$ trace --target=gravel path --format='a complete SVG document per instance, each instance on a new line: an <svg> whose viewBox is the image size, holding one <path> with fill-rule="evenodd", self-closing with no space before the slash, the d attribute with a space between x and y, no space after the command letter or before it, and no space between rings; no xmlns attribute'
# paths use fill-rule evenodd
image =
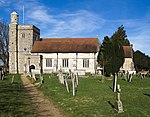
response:
<svg viewBox="0 0 150 117"><path fill-rule="evenodd" d="M65 117L65 115L46 97L39 91L36 88L33 84L31 84L30 80L25 76L27 75L21 75L21 78L23 82L24 87L27 92L27 94L28 94L32 104L31 104L35 110L36 111L35 113L36 117Z"/></svg>

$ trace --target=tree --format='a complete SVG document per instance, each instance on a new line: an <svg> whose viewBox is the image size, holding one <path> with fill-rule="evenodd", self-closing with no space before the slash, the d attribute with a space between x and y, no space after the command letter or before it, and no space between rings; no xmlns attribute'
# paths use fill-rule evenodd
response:
<svg viewBox="0 0 150 117"><path fill-rule="evenodd" d="M112 35L111 39L112 39L117 42L120 46L129 46L130 44L129 40L127 39L126 30L125 32L124 28L122 24L119 28L118 26L118 30Z"/></svg>
<svg viewBox="0 0 150 117"><path fill-rule="evenodd" d="M98 63L102 65L103 66L105 66L105 70L106 74L110 75L111 74L116 75L114 74L119 72L117 71L119 71L121 66L123 65L124 61L124 52L122 46L129 45L130 45L130 44L127 38L126 31L125 32L124 28L122 24L118 29L111 37L110 39L108 36L104 37L104 39L99 52L98 59Z"/></svg>
<svg viewBox="0 0 150 117"><path fill-rule="evenodd" d="M8 60L9 62L8 57L9 59L8 55L9 57L8 48L8 42L9 44L8 39L9 41L8 36L8 26L5 22L1 21L0 22L0 58L4 63L7 67L8 65Z"/></svg>
<svg viewBox="0 0 150 117"><path fill-rule="evenodd" d="M117 80L116 75L119 71L121 66L123 65L124 61L124 53L123 48L122 46L126 45L130 45L129 41L128 40L123 26L120 26L116 32L111 36L111 38L107 37L109 36L104 37L104 39L101 47L100 50L98 57L98 62L104 66L106 74L112 74L114 78L113 86L113 90L115 93L116 89L116 82ZM103 60L102 61L102 62L99 61Z"/></svg>
<svg viewBox="0 0 150 117"><path fill-rule="evenodd" d="M149 70L150 68L150 57L141 52L142 51L136 50L138 51L134 52L133 57L134 55L133 59L134 57L133 61L134 59L134 63L136 70L137 71L141 71L142 69L147 70Z"/></svg>

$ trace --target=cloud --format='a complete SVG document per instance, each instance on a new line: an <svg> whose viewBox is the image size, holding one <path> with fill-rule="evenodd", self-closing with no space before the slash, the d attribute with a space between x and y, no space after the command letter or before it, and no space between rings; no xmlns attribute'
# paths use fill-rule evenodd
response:
<svg viewBox="0 0 150 117"><path fill-rule="evenodd" d="M7 1L6 3L6 0L1 0L0 2L0 6L2 6L6 5Z"/></svg>
<svg viewBox="0 0 150 117"><path fill-rule="evenodd" d="M42 6L38 6L38 7L33 8L29 10L28 10L26 14L27 14L27 18L32 19L34 21L42 23L56 23L56 21L53 17L52 15L49 15L47 10ZM31 15L28 15L29 14Z"/></svg>
<svg viewBox="0 0 150 117"><path fill-rule="evenodd" d="M46 7L38 5L39 6L32 7L32 9L28 10L27 14L31 14L27 16L28 20L31 21L31 20L38 23L36 23L43 31L44 29L44 33L42 33L42 36L45 37L63 37L82 34L82 33L86 33L91 32L102 27L105 21L105 20L101 18L97 15L93 13L86 10L80 10L73 12L62 12L58 14L54 14L53 12L49 12L52 10L48 10Z"/></svg>
<svg viewBox="0 0 150 117"><path fill-rule="evenodd" d="M83 9L79 9L75 11L70 11L66 9L63 10L58 8L54 8L48 7L44 4L43 3L38 1L39 0L23 0L19 1L13 0L1 0L0 2L0 6L5 7L5 11L7 8L7 12L12 12L12 9L18 12L18 13L20 17L20 23L22 19L22 7L24 4L25 8L25 23L28 24L33 24L38 27L41 31L41 37L68 37L87 36L92 35L96 36L98 33L101 40L102 39L106 36L110 36L116 31L119 26L123 24L127 33L128 38L133 45L134 49L136 50L140 50L150 55L150 53L148 49L150 46L150 29L149 31L150 23L150 15L149 13L145 14L145 16L141 18L135 19L122 19L114 20L106 19L97 13ZM106 11L101 14L108 12Z"/></svg>
<svg viewBox="0 0 150 117"><path fill-rule="evenodd" d="M56 36L54 35L58 36L58 34L62 36L67 36L67 35L69 36L77 34L86 33L91 32L99 28L101 28L104 22L104 21L100 23L100 18L96 15L88 11L84 10L80 10L78 11L77 11L73 13L58 14L58 15L54 17L58 20L57 21L55 25L50 32L47 32L51 35L50 36ZM51 34L50 33L51 31Z"/></svg>

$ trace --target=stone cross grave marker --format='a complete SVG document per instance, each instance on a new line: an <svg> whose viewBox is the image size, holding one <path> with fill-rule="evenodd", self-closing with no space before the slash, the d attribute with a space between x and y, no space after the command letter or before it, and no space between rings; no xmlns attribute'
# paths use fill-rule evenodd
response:
<svg viewBox="0 0 150 117"><path fill-rule="evenodd" d="M67 75L66 73L62 74L64 73L60 74L61 73L58 74L59 78L59 82L62 84L63 84L65 83L68 94L70 91L69 84L68 83L69 79L71 79L72 85L73 95L74 97L76 93L76 89L79 83L78 78L78 74L76 73L74 73L70 71L69 72ZM63 83L61 83L60 79L61 81L62 79ZM63 80L62 78L63 76Z"/></svg>
<svg viewBox="0 0 150 117"><path fill-rule="evenodd" d="M68 83L68 75L66 73L65 77L64 81L65 79L65 83L68 94L70 91Z"/></svg>
<svg viewBox="0 0 150 117"><path fill-rule="evenodd" d="M125 112L123 110L123 106L121 101L120 98L120 91L121 93L120 85L118 83L117 88L116 96L115 109L116 109L118 113L120 113Z"/></svg>

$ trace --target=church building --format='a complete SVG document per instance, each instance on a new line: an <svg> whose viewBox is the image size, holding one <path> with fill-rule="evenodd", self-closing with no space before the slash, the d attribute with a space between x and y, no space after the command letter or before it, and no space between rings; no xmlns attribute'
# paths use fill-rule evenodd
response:
<svg viewBox="0 0 150 117"><path fill-rule="evenodd" d="M90 73L95 74L97 69L97 56L99 51L100 45L98 38L99 37L93 38L40 38L40 30L36 27L33 25L25 24L21 24L23 25L18 24L18 14L14 11L11 15L9 27L9 73L29 73L33 72L38 73L55 73L59 71L60 70L64 70L62 71L67 72L70 70L78 72L79 75L83 75L86 73ZM124 46L123 49L124 49L125 61L123 65L120 69L120 70L129 71L135 71L134 67L132 50L132 46Z"/></svg>
<svg viewBox="0 0 150 117"><path fill-rule="evenodd" d="M22 25L18 24L18 14L14 11L11 15L9 27L9 72L12 73L28 73L32 72L41 73L47 73L58 72L60 69L66 72L70 70L73 70L77 72L82 75L86 73L90 73L94 74L96 71L97 61L97 57L99 49L100 44L98 38L40 38L40 30L36 27L34 25L30 25L24 24Z"/></svg>

